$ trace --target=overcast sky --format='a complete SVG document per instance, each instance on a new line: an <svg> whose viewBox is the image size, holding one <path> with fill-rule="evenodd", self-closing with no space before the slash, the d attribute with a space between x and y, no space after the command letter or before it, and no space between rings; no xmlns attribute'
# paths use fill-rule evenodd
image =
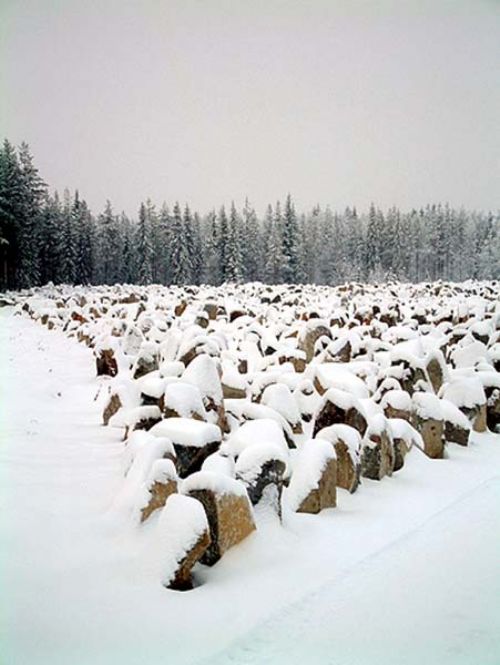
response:
<svg viewBox="0 0 500 665"><path fill-rule="evenodd" d="M45 180L55 188L78 188L96 212L109 197L116 209L134 213L142 199L189 202L202 211L233 199L240 205L247 195L258 210L291 192L299 208L328 203L338 210L353 204L363 208L373 200L381 206L413 207L436 201L484 209L500 208L500 2L493 0L386 0L135 0L0 0L0 135L16 143L28 141Z"/></svg>

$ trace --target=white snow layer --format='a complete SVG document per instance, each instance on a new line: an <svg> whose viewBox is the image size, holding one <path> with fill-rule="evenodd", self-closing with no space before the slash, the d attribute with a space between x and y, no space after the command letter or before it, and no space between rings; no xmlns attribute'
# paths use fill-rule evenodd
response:
<svg viewBox="0 0 500 665"><path fill-rule="evenodd" d="M175 444L190 447L203 447L210 443L216 442L221 440L221 432L219 427L213 424L195 420L190 418L176 417L165 419L156 424L148 431L155 436L168 437Z"/></svg>
<svg viewBox="0 0 500 665"><path fill-rule="evenodd" d="M171 494L160 514L157 525L157 544L158 562L161 572L161 582L166 585L173 580L179 564L208 528L208 523L205 511L202 504L196 499L179 494Z"/></svg>

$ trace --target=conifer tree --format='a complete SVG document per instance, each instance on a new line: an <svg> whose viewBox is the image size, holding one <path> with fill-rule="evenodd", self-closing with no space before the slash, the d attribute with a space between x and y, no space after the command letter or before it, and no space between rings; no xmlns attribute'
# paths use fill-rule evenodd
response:
<svg viewBox="0 0 500 665"><path fill-rule="evenodd" d="M285 203L283 218L283 229L282 233L283 243L283 262L282 276L284 281L290 283L297 283L299 277L298 273L299 261L298 257L299 245L299 232L297 218L290 194L288 194Z"/></svg>
<svg viewBox="0 0 500 665"><path fill-rule="evenodd" d="M186 244L185 228L179 203L176 202L173 209L172 222L172 236L170 262L171 268L171 280L172 284L182 285L190 283L192 276L192 268L189 253Z"/></svg>
<svg viewBox="0 0 500 665"><path fill-rule="evenodd" d="M136 243L138 263L138 283L142 285L147 285L152 283L153 279L153 251L151 225L151 206L149 200L147 206L142 202L139 211L139 217L136 232Z"/></svg>

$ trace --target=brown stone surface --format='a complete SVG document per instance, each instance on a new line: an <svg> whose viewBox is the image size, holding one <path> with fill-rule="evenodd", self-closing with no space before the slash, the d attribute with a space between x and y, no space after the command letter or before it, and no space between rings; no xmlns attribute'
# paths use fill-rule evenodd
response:
<svg viewBox="0 0 500 665"><path fill-rule="evenodd" d="M446 441L456 443L460 445L467 446L469 441L470 430L461 427L448 421L445 421L444 426L444 436Z"/></svg>
<svg viewBox="0 0 500 665"><path fill-rule="evenodd" d="M422 436L424 443L424 451L427 456L434 459L439 459L444 457L444 425L443 421L431 419L424 419L417 415L415 415L412 423L415 428Z"/></svg>
<svg viewBox="0 0 500 665"><path fill-rule="evenodd" d="M388 403L384 408L384 414L387 418L391 419L396 418L403 419L409 422L411 421L411 415L410 411L395 408Z"/></svg>
<svg viewBox="0 0 500 665"><path fill-rule="evenodd" d="M210 530L211 544L201 558L201 562L208 565L213 565L221 558L226 551L243 540L256 529L249 500L246 495L220 494L208 490L192 490L189 495L199 500L204 506L208 519Z"/></svg>
<svg viewBox="0 0 500 665"><path fill-rule="evenodd" d="M108 425L110 420L113 415L115 415L122 406L121 400L117 393L110 394L110 396L102 416L104 425Z"/></svg>
<svg viewBox="0 0 500 665"><path fill-rule="evenodd" d="M164 483L156 481L153 483L149 490L150 494L150 499L148 505L141 510L141 522L143 522L156 510L163 507L170 495L177 492L177 482L174 480L169 480Z"/></svg>
<svg viewBox="0 0 500 665"><path fill-rule="evenodd" d="M117 374L118 370L117 363L112 349L102 349L98 354L96 358L96 365L97 375L100 376L105 375L113 377Z"/></svg>
<svg viewBox="0 0 500 665"><path fill-rule="evenodd" d="M426 368L427 373L435 393L437 394L439 390L443 384L443 373L442 368L439 362L436 358L431 358L431 360L427 363Z"/></svg>
<svg viewBox="0 0 500 665"><path fill-rule="evenodd" d="M393 470L396 471L400 470L404 466L404 462L406 455L409 451L408 445L404 439L398 438L393 438L394 460L394 466Z"/></svg>
<svg viewBox="0 0 500 665"><path fill-rule="evenodd" d="M336 507L337 468L337 463L335 459L330 459L325 466L318 483L318 487L310 491L307 497L304 498L296 512L317 514L322 510L328 508Z"/></svg>
<svg viewBox="0 0 500 665"><path fill-rule="evenodd" d="M316 341L321 337L324 336L331 338L331 331L325 326L319 325L307 331L304 337L299 344L299 348L306 353L306 363L310 363L314 356L314 349Z"/></svg>
<svg viewBox="0 0 500 665"><path fill-rule="evenodd" d="M355 407L345 410L332 402L327 400L316 417L314 422L313 437L322 429L334 424L347 424L359 431L362 436L366 433L367 423L365 417Z"/></svg>
<svg viewBox="0 0 500 665"><path fill-rule="evenodd" d="M193 587L192 576L191 572L194 565L203 557L210 545L211 541L210 532L206 530L186 555L180 562L173 580L169 583L167 588L180 591L191 590Z"/></svg>
<svg viewBox="0 0 500 665"><path fill-rule="evenodd" d="M242 399L246 398L246 391L243 389L235 387L222 383L223 399Z"/></svg>
<svg viewBox="0 0 500 665"><path fill-rule="evenodd" d="M394 469L394 451L392 442L387 432L383 431L379 435L372 434L370 438L371 443L363 446L361 458L361 475L366 478L380 480L387 475L391 476Z"/></svg>
<svg viewBox="0 0 500 665"><path fill-rule="evenodd" d="M462 412L468 419L472 426L473 431L480 433L487 431L487 408L486 403L482 405L477 405L471 408L463 407L459 407Z"/></svg>
<svg viewBox="0 0 500 665"><path fill-rule="evenodd" d="M336 476L336 482L337 486L347 490L352 493L356 490L359 484L360 476L360 465L355 463L347 445L342 440L338 440L334 445L337 457Z"/></svg>

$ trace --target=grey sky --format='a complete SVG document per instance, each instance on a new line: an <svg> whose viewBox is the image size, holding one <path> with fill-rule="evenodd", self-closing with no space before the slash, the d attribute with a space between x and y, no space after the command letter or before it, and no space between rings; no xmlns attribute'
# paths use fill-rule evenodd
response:
<svg viewBox="0 0 500 665"><path fill-rule="evenodd" d="M234 199L240 205L247 194L259 210L290 191L301 209L319 202L341 209L349 204L411 207L438 200L483 209L500 208L500 2L481 0L350 1L334 0L146 0L131 2L124 0L0 0L0 100L0 135L29 142L43 176L54 188L78 188L96 212L109 196L116 208L134 214L141 199L189 201L201 211Z"/></svg>

